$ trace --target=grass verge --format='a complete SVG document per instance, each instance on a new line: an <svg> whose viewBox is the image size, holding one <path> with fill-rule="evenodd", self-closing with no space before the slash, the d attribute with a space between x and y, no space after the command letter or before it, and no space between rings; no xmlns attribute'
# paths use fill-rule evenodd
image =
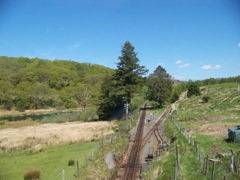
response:
<svg viewBox="0 0 240 180"><path fill-rule="evenodd" d="M68 145L64 145L46 148L44 151L36 153L30 153L23 151L13 152L15 153L1 154L0 157L0 179L6 179L10 180L23 179L25 173L31 170L39 170L41 173L41 179L61 179L62 173L63 168L65 172L65 179L73 179L76 172L76 165L72 166L68 166L68 161L73 158L75 161L79 161L80 165L81 166L85 164L85 154L92 154L92 149L95 151L98 144L97 142L89 142L87 143L80 143Z"/></svg>

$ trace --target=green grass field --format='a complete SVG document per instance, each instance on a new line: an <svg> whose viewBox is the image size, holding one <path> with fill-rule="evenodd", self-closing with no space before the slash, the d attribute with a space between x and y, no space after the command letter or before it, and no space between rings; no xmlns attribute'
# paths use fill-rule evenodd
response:
<svg viewBox="0 0 240 180"><path fill-rule="evenodd" d="M80 166L85 165L85 155L90 156L92 152L92 148L95 152L98 144L97 142L91 142L87 143L81 143L68 145L64 145L46 148L42 151L34 154L22 151L14 152L7 154L0 154L0 179L12 180L23 179L25 173L30 170L40 170L41 174L41 179L50 179L52 180L57 179L61 179L62 170L64 169L65 173L65 179L73 179L75 173L76 174L77 168L76 170L76 165L68 166L68 160L72 159L79 162Z"/></svg>

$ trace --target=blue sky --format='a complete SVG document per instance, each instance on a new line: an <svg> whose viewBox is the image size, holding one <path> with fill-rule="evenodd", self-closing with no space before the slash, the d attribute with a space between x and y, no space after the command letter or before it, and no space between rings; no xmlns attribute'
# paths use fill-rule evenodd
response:
<svg viewBox="0 0 240 180"><path fill-rule="evenodd" d="M240 75L240 2L237 0L0 0L0 56L10 56L17 57L22 56L31 58L36 57L52 60L56 59L71 60L79 62L86 62L100 64L115 69L118 58L121 54L121 48L125 41L130 41L134 46L141 64L145 66L151 74L159 64L167 70L167 72L177 79L184 80L195 80L202 79L235 76Z"/></svg>

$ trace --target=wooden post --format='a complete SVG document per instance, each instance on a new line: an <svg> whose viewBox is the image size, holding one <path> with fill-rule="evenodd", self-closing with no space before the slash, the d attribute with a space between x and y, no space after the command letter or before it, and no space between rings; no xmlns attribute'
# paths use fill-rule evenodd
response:
<svg viewBox="0 0 240 180"><path fill-rule="evenodd" d="M204 174L206 175L208 171L208 155L207 155L206 159L205 163L206 162L205 166L205 170Z"/></svg>
<svg viewBox="0 0 240 180"><path fill-rule="evenodd" d="M217 159L209 159L209 161L211 161L213 163L212 170L211 180L214 180L215 170L216 163L220 161Z"/></svg>
<svg viewBox="0 0 240 180"><path fill-rule="evenodd" d="M232 173L235 173L235 160L234 155L232 150L231 149L231 154L232 154L231 158L231 162L230 167Z"/></svg>
<svg viewBox="0 0 240 180"><path fill-rule="evenodd" d="M178 171L180 170L180 163L178 150L178 146L176 144L176 159Z"/></svg>
<svg viewBox="0 0 240 180"><path fill-rule="evenodd" d="M174 180L177 180L178 178L177 176L178 172L177 165L177 161L176 159L175 165L174 178Z"/></svg>
<svg viewBox="0 0 240 180"><path fill-rule="evenodd" d="M64 168L62 171L62 180L64 180Z"/></svg>

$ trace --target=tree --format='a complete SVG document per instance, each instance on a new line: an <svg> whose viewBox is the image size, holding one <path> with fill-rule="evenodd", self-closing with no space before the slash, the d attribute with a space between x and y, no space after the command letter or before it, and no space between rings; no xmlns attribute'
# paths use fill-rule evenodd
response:
<svg viewBox="0 0 240 180"><path fill-rule="evenodd" d="M193 95L197 96L201 94L200 92L200 88L199 87L196 83L192 82L192 84L191 82L188 88L187 97L191 97Z"/></svg>
<svg viewBox="0 0 240 180"><path fill-rule="evenodd" d="M83 112L85 111L87 107L90 103L90 98L91 100L92 94L90 88L86 85L81 85L80 83L76 89L75 95L75 99L77 100L78 107L79 106L81 107Z"/></svg>
<svg viewBox="0 0 240 180"><path fill-rule="evenodd" d="M169 75L163 67L159 66L158 66L154 72L153 74L150 74L147 80L148 89L147 96L150 101L155 101L159 103L160 107L162 106L165 101L168 101L171 96L172 90L173 82L170 75Z"/></svg>
<svg viewBox="0 0 240 180"><path fill-rule="evenodd" d="M116 89L117 95L121 97L123 102L130 102L133 93L136 92L143 79L142 75L146 74L149 70L146 70L144 66L140 66L139 64L139 60L137 57L137 53L135 53L134 49L135 49L133 45L128 41L126 41L123 46L121 51L122 55L118 57L119 61L117 64L117 68L116 72L114 76L114 79L116 83Z"/></svg>
<svg viewBox="0 0 240 180"><path fill-rule="evenodd" d="M98 113L100 119L108 119L114 112L117 108L121 101L118 98L115 93L114 88L115 88L112 80L113 77L111 76L106 76L104 80L103 81L100 92L99 102Z"/></svg>

